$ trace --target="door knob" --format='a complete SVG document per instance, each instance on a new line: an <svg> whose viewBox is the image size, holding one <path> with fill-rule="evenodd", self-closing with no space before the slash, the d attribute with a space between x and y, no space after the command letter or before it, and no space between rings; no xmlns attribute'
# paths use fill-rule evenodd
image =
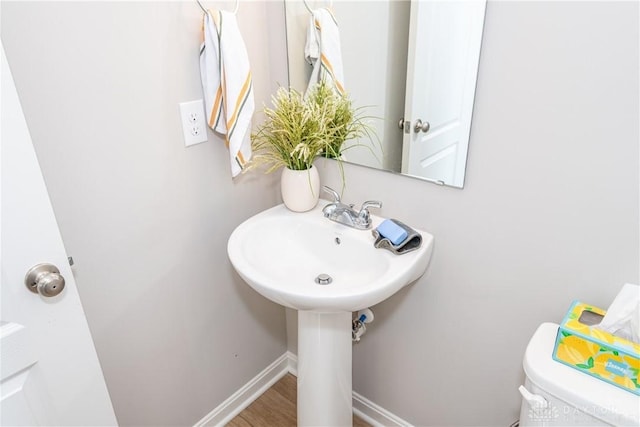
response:
<svg viewBox="0 0 640 427"><path fill-rule="evenodd" d="M42 263L31 268L27 273L25 277L25 285L31 292L40 294L45 297L52 297L61 293L65 286L65 279L60 273L57 267L48 263Z"/></svg>
<svg viewBox="0 0 640 427"><path fill-rule="evenodd" d="M423 123L421 119L417 119L414 126L414 131L415 133L419 133L421 131L425 133L429 131L430 127L430 123L426 121L424 122Z"/></svg>

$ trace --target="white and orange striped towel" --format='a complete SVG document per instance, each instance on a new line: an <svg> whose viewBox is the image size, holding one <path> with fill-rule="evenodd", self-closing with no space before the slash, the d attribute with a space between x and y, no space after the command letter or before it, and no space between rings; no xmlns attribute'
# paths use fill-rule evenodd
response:
<svg viewBox="0 0 640 427"><path fill-rule="evenodd" d="M313 11L310 21L305 49L305 58L307 62L313 65L313 69L307 91L315 84L323 80L331 83L334 89L340 94L344 94L344 80L343 65L339 32L337 22L334 16L328 8L321 8Z"/></svg>
<svg viewBox="0 0 640 427"><path fill-rule="evenodd" d="M223 11L209 10L203 17L203 42L200 52L200 69L209 126L215 131L225 136L230 157L232 177L238 176L251 158L250 128L252 116L255 108L251 72L246 48L237 24L235 14Z"/></svg>

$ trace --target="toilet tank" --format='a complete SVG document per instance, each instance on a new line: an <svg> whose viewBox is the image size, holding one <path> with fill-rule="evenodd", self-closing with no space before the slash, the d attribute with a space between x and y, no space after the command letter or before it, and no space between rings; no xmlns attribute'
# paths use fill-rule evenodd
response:
<svg viewBox="0 0 640 427"><path fill-rule="evenodd" d="M527 347L523 363L526 379L522 390L523 398L520 416L520 427L539 426L604 426L608 425L619 426L640 426L640 397L629 392L580 372L553 360L552 356L558 325L551 323L544 323L536 330Z"/></svg>

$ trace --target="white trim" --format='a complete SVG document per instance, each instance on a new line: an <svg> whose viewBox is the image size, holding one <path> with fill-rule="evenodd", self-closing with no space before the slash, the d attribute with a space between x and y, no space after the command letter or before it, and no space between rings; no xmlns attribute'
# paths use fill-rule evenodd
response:
<svg viewBox="0 0 640 427"><path fill-rule="evenodd" d="M373 426L376 427L390 426L407 427L411 427L411 424L369 400L353 390L352 395L352 402L354 414Z"/></svg>
<svg viewBox="0 0 640 427"><path fill-rule="evenodd" d="M194 427L217 426L224 425L228 423L243 410L259 397L275 383L290 371L290 353L288 352L281 356L222 403L194 425Z"/></svg>
<svg viewBox="0 0 640 427"><path fill-rule="evenodd" d="M224 425L228 423L287 373L297 375L297 356L288 351L281 356L212 411L194 425L194 427L204 427ZM352 392L354 414L375 427L391 426L398 427L411 427L411 424L392 413L372 402L356 392Z"/></svg>
<svg viewBox="0 0 640 427"><path fill-rule="evenodd" d="M297 377L297 365L298 361L297 357L298 356L288 351L284 354L287 356L288 360L289 373Z"/></svg>

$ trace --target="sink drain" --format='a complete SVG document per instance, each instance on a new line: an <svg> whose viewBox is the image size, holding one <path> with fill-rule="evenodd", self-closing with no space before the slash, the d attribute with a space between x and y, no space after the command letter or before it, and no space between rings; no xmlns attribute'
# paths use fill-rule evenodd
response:
<svg viewBox="0 0 640 427"><path fill-rule="evenodd" d="M333 279L328 274L322 273L323 274L319 274L315 279L315 282L318 284L323 285L327 285L331 283Z"/></svg>

